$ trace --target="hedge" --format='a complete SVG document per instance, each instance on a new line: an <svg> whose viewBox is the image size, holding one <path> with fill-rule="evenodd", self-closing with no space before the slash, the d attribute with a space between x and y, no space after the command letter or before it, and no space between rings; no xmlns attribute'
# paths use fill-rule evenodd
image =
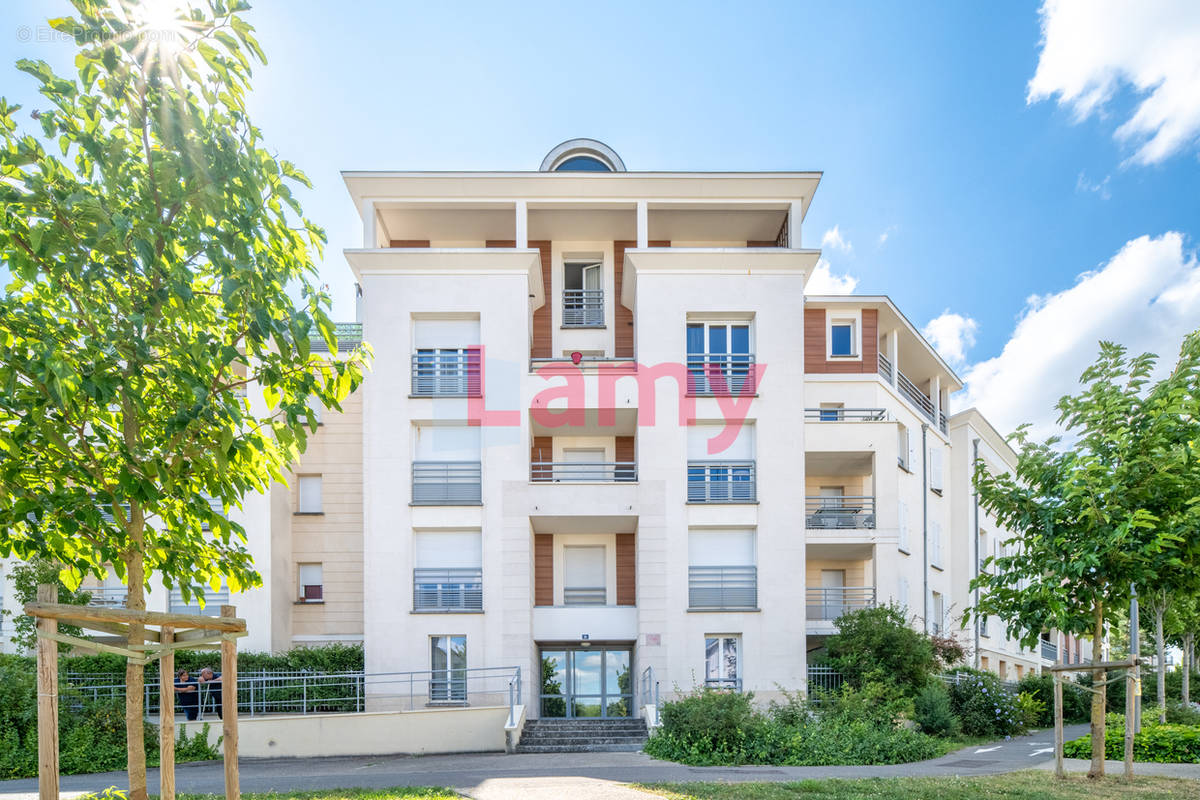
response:
<svg viewBox="0 0 1200 800"><path fill-rule="evenodd" d="M1134 760L1141 762L1177 763L1200 763L1200 726L1160 724L1143 717L1143 730L1134 736ZM1105 744L1106 760L1122 760L1124 756L1124 726L1122 721L1118 724L1109 724L1106 728ZM1064 743L1064 756L1070 758L1091 759L1091 739L1090 735Z"/></svg>

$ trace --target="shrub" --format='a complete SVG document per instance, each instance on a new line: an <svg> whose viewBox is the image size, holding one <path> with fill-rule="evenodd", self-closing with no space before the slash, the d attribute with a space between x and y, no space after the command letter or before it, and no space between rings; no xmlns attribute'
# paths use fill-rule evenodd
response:
<svg viewBox="0 0 1200 800"><path fill-rule="evenodd" d="M665 705L662 712L662 730L673 738L672 747L680 747L701 757L712 757L720 760L712 763L739 763L738 754L742 752L746 733L755 715L752 705L753 694L704 687Z"/></svg>
<svg viewBox="0 0 1200 800"><path fill-rule="evenodd" d="M971 670L958 673L958 679L948 687L952 709L961 721L963 732L970 736L1004 736L1019 732L1022 727L1014 698L1003 690L998 677L991 673Z"/></svg>
<svg viewBox="0 0 1200 800"><path fill-rule="evenodd" d="M961 731L961 722L952 710L948 691L942 681L938 680L929 683L914 699L914 713L913 718L923 732L931 735L948 737L958 735Z"/></svg>
<svg viewBox="0 0 1200 800"><path fill-rule="evenodd" d="M933 758L941 752L934 737L902 727L880 725L866 720L848 721L837 719L822 719L795 731L791 739L789 756L782 764L799 766L896 764Z"/></svg>
<svg viewBox="0 0 1200 800"><path fill-rule="evenodd" d="M1019 692L1016 698L1016 704L1021 726L1025 728L1036 727L1049 709L1046 703L1030 692Z"/></svg>
<svg viewBox="0 0 1200 800"><path fill-rule="evenodd" d="M1036 674L1031 673L1023 677L1018 683L1017 688L1019 692L1031 695L1044 706L1034 722L1025 722L1026 726L1047 728L1053 725L1054 704L1053 677L1050 673ZM1066 681L1063 685L1063 702L1064 722L1069 723L1084 722L1090 719L1090 693L1077 683Z"/></svg>
<svg viewBox="0 0 1200 800"><path fill-rule="evenodd" d="M1181 702L1175 703L1168 703L1166 718L1167 723L1194 726L1200 726L1200 703L1194 702L1186 705Z"/></svg>
<svg viewBox="0 0 1200 800"><path fill-rule="evenodd" d="M860 687L869 680L883 679L903 687L908 694L914 694L922 688L937 665L933 646L929 638L908 626L903 609L895 604L848 611L835 621L838 632L827 640L826 647L830 661L852 685Z"/></svg>
<svg viewBox="0 0 1200 800"><path fill-rule="evenodd" d="M816 706L817 713L826 720L839 720L843 722L865 721L893 728L898 720L913 717L913 702L900 687L884 681L870 680L859 689L846 682L838 692L822 695L820 704Z"/></svg>
<svg viewBox="0 0 1200 800"><path fill-rule="evenodd" d="M1200 763L1200 727L1157 723L1149 719L1143 719L1143 730L1134 736L1134 760L1142 762L1177 763ZM1120 725L1109 724L1106 730L1105 743L1106 759L1121 760L1124 756L1124 731L1122 718ZM1089 735L1064 743L1064 755L1069 758L1091 758L1091 740Z"/></svg>

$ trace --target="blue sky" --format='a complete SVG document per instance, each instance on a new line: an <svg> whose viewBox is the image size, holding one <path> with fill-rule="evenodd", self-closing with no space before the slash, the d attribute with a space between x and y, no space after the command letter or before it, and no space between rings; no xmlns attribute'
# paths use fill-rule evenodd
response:
<svg viewBox="0 0 1200 800"><path fill-rule="evenodd" d="M1184 140L1147 164L1137 158L1146 134L1123 139L1115 134L1153 91L1156 70L1170 70L1145 53L1175 45L1186 53L1200 27L1188 3L1156 0L1142 28L1093 3L1099 32L1065 18L1046 30L1054 50L1043 54L1040 4L828 3L417 3L260 0L247 18L256 26L271 63L258 71L252 103L256 120L280 155L298 163L316 182L305 211L330 234L322 275L334 291L338 318L353 315L352 279L339 251L358 242L358 219L338 175L342 169L535 169L546 151L567 137L592 136L613 146L632 170L822 170L824 177L804 227L805 246L818 246L832 228L849 246L825 248L831 274L853 276L857 292L889 294L919 328L948 310L960 317L938 342L973 384L970 397L1007 428L1020 419L998 387L1023 380L1013 346L1019 320L1049 303L1027 306L1027 297L1068 296L1083 271L1104 269L1130 243L1149 236L1142 258L1164 258L1161 286L1109 288L1142 298L1098 314L1070 343L1069 357L1041 365L1030 380L1055 382L1053 397L1071 387L1057 373L1076 374L1101 336L1170 352L1184 329L1200 327L1194 243L1200 226L1200 169L1185 82L1175 100ZM37 40L45 18L69 10L61 0L7 0L0 46L0 93L32 106L31 81L10 66L17 57L36 57L69 70L71 45ZM1142 342L1130 321L1170 290L1180 291L1167 329ZM1143 34L1141 47L1109 57L1077 39L1102 40ZM1027 103L1030 82L1049 53L1061 62L1045 65L1045 99ZM1138 262L1126 268L1134 276L1145 272ZM1078 324L1063 310L1062 326ZM1038 330L1057 330L1050 318Z"/></svg>

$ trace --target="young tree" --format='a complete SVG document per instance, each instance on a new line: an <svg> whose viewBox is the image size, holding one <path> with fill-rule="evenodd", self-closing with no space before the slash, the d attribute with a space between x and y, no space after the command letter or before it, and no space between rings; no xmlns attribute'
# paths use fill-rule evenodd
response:
<svg viewBox="0 0 1200 800"><path fill-rule="evenodd" d="M316 429L308 398L335 408L358 384L367 354L361 349L339 359L326 296L313 285L324 232L304 218L291 187L309 182L296 167L267 151L245 108L253 60L264 61L238 0L200 0L170 20L158 12L171 6L123 0L72 0L77 18L51 20L53 28L75 37L77 75L61 77L42 61L20 61L17 66L36 80L46 105L30 114L41 126L37 135L20 129L16 108L0 98L0 259L13 274L0 306L0 554L50 558L64 565L68 582L105 573L108 564L128 583L128 608L141 610L151 578L190 597L225 581L233 592L260 584L239 526L209 504L212 497L226 512L250 492L266 491L305 447L307 428ZM147 798L143 740L142 667L127 667L126 716L131 800ZM321 336L335 356L310 353L310 335ZM132 624L128 644L142 645L145 629Z"/></svg>
<svg viewBox="0 0 1200 800"><path fill-rule="evenodd" d="M1149 386L1156 358L1149 354L1128 358L1123 347L1101 342L1099 359L1081 375L1082 391L1059 400L1060 424L1075 440L1065 447L1056 436L1042 443L1030 441L1023 425L1013 437L1020 450L1015 474L993 475L979 462L974 477L981 504L1005 527L1015 532L1013 554L991 559L998 569L983 573L971 583L983 591L975 615L992 614L1004 619L1010 635L1033 648L1041 631L1050 628L1090 636L1098 659L1108 612L1127 603L1130 586L1174 588L1162 581L1163 571L1196 567L1198 543L1195 533L1184 532L1185 520L1196 512L1196 504L1178 506L1189 480L1196 496L1195 462L1178 447L1200 419L1200 334L1186 336L1176 368L1165 379ZM1104 775L1104 671L1099 670L1092 705L1092 776ZM1172 501L1157 497L1158 492L1171 492ZM1186 476L1171 474L1184 466Z"/></svg>

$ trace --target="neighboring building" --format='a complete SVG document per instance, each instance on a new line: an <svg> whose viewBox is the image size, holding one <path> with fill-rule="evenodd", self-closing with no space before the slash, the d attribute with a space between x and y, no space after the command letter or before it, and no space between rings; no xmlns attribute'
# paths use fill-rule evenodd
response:
<svg viewBox="0 0 1200 800"><path fill-rule="evenodd" d="M617 155L599 142L577 139L554 148L538 172L350 172L344 180L363 221L363 246L345 251L361 290L360 323L338 327L345 346L366 338L376 352L371 372L341 412L321 410L321 424L286 486L249 500L240 515L266 586L230 599L251 622L247 650L339 641L365 641L368 672L444 671L443 701L455 701L454 669L521 666L531 716L632 714L649 667L665 692L702 683L754 690L762 697L805 684L808 653L821 647L843 610L892 601L907 605L915 627L973 642L960 623L974 567L969 451L975 438L987 441L989 462L1011 466L1013 454L976 411L949 416L948 397L962 382L886 296L804 297L820 251L801 247L802 222L821 176L805 172L729 173L627 172ZM992 623L980 663L1038 669L1039 659L1002 641ZM156 609L177 606L161 591L151 596Z"/></svg>

